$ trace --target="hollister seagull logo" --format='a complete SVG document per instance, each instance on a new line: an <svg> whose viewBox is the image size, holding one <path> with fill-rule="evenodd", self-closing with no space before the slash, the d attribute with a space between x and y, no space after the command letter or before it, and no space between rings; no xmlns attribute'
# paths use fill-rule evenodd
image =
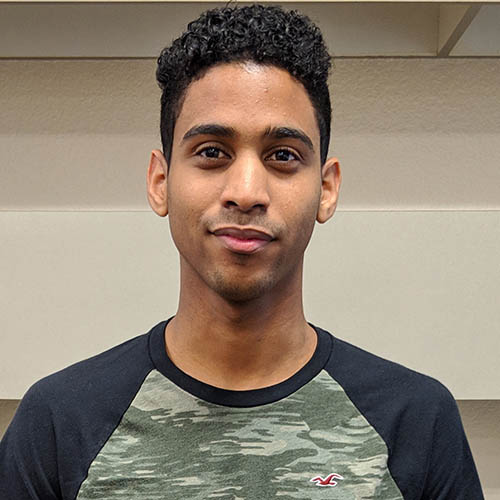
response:
<svg viewBox="0 0 500 500"><path fill-rule="evenodd" d="M339 483L333 479L338 479L343 480L344 478L340 474L332 473L325 478L320 477L322 476L317 476L313 478L309 481L314 482L315 482L317 486L335 486Z"/></svg>

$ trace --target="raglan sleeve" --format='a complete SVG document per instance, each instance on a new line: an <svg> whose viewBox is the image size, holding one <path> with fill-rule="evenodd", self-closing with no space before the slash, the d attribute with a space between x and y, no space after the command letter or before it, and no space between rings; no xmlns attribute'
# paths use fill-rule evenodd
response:
<svg viewBox="0 0 500 500"><path fill-rule="evenodd" d="M447 388L441 385L441 393L438 403L434 427L433 438L426 483L422 500L485 500L476 468L463 426L456 401Z"/></svg>
<svg viewBox="0 0 500 500"><path fill-rule="evenodd" d="M22 399L15 414L0 443L0 500L57 500L61 499L58 483L57 449L53 422L50 409L38 381L26 393Z"/></svg>

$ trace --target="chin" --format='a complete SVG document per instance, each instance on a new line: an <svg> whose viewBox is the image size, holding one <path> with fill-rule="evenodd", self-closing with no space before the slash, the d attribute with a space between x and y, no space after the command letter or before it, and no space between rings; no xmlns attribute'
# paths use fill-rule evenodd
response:
<svg viewBox="0 0 500 500"><path fill-rule="evenodd" d="M259 280L250 280L246 282L242 280L230 280L221 273L217 272L213 277L209 285L216 293L229 302L246 302L258 299L264 295L272 289L275 282L272 276L268 276Z"/></svg>

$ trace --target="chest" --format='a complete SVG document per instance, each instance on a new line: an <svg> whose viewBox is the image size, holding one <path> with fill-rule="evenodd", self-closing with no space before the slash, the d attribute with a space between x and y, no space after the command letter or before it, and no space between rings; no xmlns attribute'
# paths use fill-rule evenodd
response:
<svg viewBox="0 0 500 500"><path fill-rule="evenodd" d="M132 405L89 468L89 473L76 499L205 499L209 498L259 500L278 497L286 499L369 499L398 500L402 497L387 468L387 449L382 439L354 407L338 404L335 411L321 404L305 405L299 394L294 399L254 408L229 408L198 401L196 405Z"/></svg>

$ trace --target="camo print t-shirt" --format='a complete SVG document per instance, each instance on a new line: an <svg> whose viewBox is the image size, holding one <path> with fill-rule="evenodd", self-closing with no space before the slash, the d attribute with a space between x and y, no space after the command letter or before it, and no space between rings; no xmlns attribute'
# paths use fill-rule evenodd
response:
<svg viewBox="0 0 500 500"><path fill-rule="evenodd" d="M362 350L317 327L318 345L311 360L287 381L263 389L243 391L224 390L199 382L177 368L166 355L164 332L167 321L162 321L147 333L38 381L27 391L0 445L0 499L5 500L41 499L88 500L138 500L239 499L252 500L281 499L479 500L484 497L453 395L438 381Z"/></svg>

